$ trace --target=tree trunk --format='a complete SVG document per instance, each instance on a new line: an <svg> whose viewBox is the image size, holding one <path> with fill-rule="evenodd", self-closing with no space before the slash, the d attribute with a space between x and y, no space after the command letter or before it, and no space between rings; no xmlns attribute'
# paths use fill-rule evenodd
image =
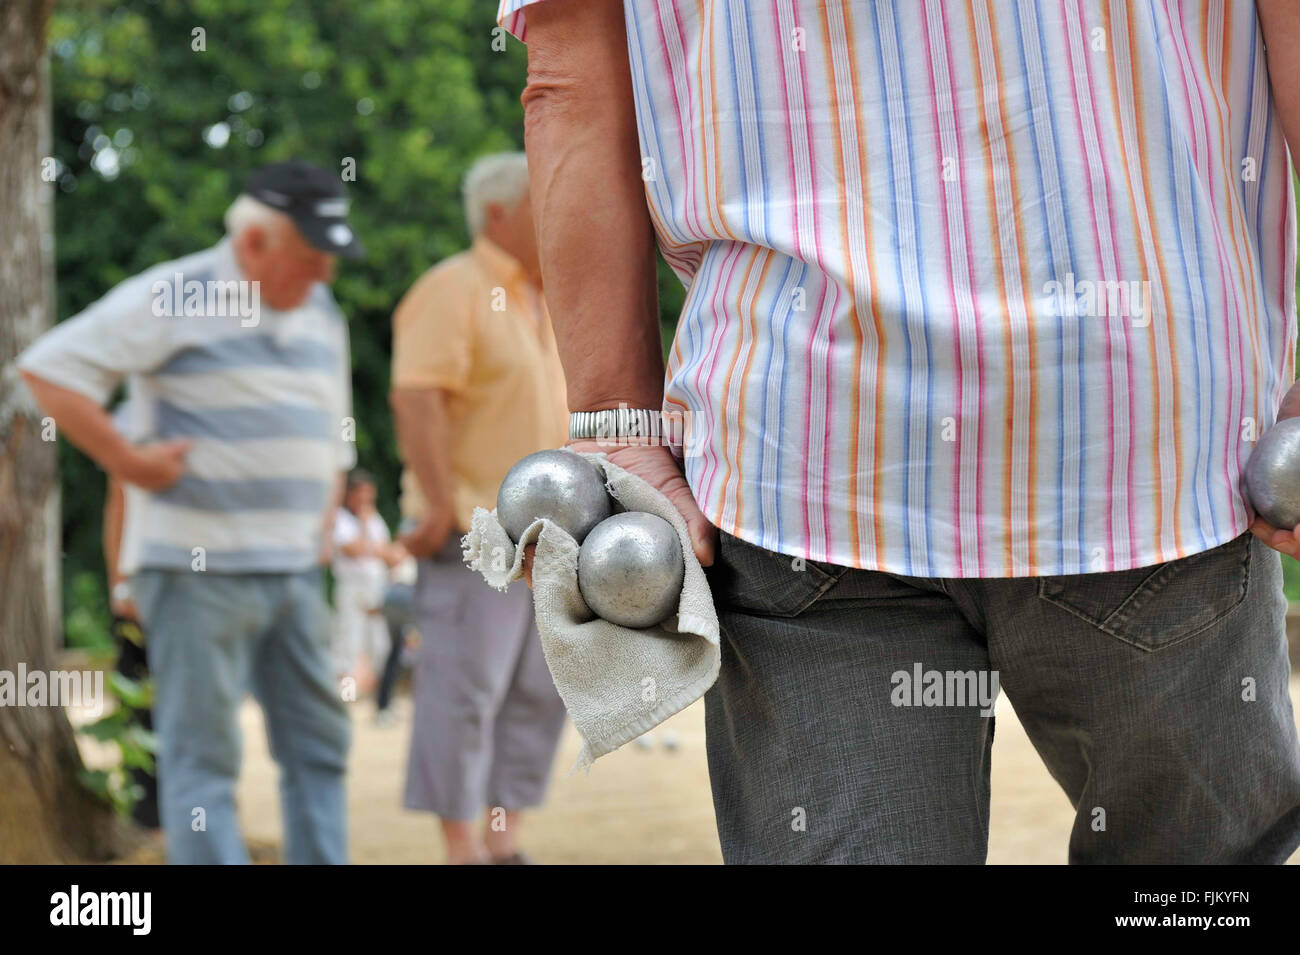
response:
<svg viewBox="0 0 1300 955"><path fill-rule="evenodd" d="M49 88L44 38L54 0L6 0L0 12L0 670L17 676L19 662L30 672L55 670L52 603L58 551L56 445L43 439L40 415L17 374L14 359L49 324L52 307L52 184L42 179L42 161L49 149ZM0 706L0 863L39 863L106 860L123 846L120 829L112 810L86 790L77 778L82 765L70 725L61 706Z"/></svg>

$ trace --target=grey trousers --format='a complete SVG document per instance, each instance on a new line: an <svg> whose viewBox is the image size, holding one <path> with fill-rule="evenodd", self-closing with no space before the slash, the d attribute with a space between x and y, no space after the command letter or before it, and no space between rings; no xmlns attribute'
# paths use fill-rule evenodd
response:
<svg viewBox="0 0 1300 955"><path fill-rule="evenodd" d="M1290 705L1280 558L1248 534L1209 551L1158 566L1113 573L1017 579L920 579L789 558L722 534L718 561L708 571L723 630L722 674L706 697L707 750L723 858L728 862L983 863L988 837L990 761L994 724L975 688L999 681L1041 757L1077 811L1068 851L1071 863L1283 863L1300 843L1300 747Z"/></svg>
<svg viewBox="0 0 1300 955"><path fill-rule="evenodd" d="M414 674L415 707L404 806L454 820L473 820L486 809L499 807L512 812L543 803L566 713L547 668L536 627L531 593L521 581L500 593L463 564L458 536L454 535L440 553L419 563L414 610L421 641Z"/></svg>

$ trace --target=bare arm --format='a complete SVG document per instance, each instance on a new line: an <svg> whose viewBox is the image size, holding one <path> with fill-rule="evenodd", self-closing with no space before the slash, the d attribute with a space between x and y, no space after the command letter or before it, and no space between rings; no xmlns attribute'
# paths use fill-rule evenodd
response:
<svg viewBox="0 0 1300 955"><path fill-rule="evenodd" d="M622 7L618 0L551 0L528 8L528 83L523 96L532 206L547 301L565 374L571 412L627 407L659 409L662 405L664 368L658 317L654 236L646 202ZM705 565L712 563L717 532L700 511L673 455L663 447L621 447L614 451L595 442L569 442L576 450L608 452L610 460L647 481L672 501L686 521L697 558Z"/></svg>
<svg viewBox="0 0 1300 955"><path fill-rule="evenodd" d="M320 543L318 550L318 563L326 564L330 561L333 551L334 544L333 540L334 528L337 512L342 502L346 487L347 471L339 471L333 483L330 493L330 497L323 516Z"/></svg>
<svg viewBox="0 0 1300 955"><path fill-rule="evenodd" d="M1257 9L1264 41L1274 103L1284 134L1293 156L1300 154L1300 3L1295 0L1257 0Z"/></svg>
<svg viewBox="0 0 1300 955"><path fill-rule="evenodd" d="M621 401L636 409L661 407L664 370L658 316L654 236L646 204L621 3L616 0L550 0L529 8L528 82L522 97L533 209L546 296L566 377L570 410L616 409Z"/></svg>
<svg viewBox="0 0 1300 955"><path fill-rule="evenodd" d="M89 456L108 474L121 480L152 490L161 490L176 482L183 472L183 461L190 443L182 441L169 441L141 447L132 444L117 430L110 417L101 406L87 396L55 384L25 371L21 373L42 411L54 419L58 428L71 443Z"/></svg>
<svg viewBox="0 0 1300 955"><path fill-rule="evenodd" d="M125 489L120 481L110 476L108 480L103 518L103 534L102 538L109 590L109 607L115 615L132 620L139 620L138 611L132 599L121 600L114 592L118 584L127 581L127 577L121 573L119 562L126 503Z"/></svg>
<svg viewBox="0 0 1300 955"><path fill-rule="evenodd" d="M102 542L108 580L110 588L122 580L118 568L125 504L125 494L120 482L110 476L108 481L103 519L103 529Z"/></svg>
<svg viewBox="0 0 1300 955"><path fill-rule="evenodd" d="M451 490L452 484L449 453L450 437L446 412L446 392L441 389L396 388L389 394L399 446L404 460L414 473L428 509L419 528L402 539L402 544L416 557L429 556L440 549L454 525L454 506Z"/></svg>

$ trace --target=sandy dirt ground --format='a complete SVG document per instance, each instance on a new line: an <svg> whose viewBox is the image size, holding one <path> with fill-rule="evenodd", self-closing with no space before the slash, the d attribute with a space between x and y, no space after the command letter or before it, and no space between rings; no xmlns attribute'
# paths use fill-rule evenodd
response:
<svg viewBox="0 0 1300 955"><path fill-rule="evenodd" d="M654 747L643 749L630 745L597 761L588 774L570 773L581 743L572 725L565 727L548 805L527 818L520 843L540 863L720 863L704 746L703 702L698 702L663 725L677 737L677 749L664 747L665 732L656 730ZM372 703L353 703L355 733L349 785L351 854L354 863L424 864L441 862L442 852L432 816L401 808L411 712L408 699L399 699L399 721L385 728L374 725ZM1074 814L1066 798L1047 773L1004 696L997 703L988 862L995 864L1064 864ZM240 714L245 733L245 765L239 796L246 837L257 843L279 843L280 829L275 768L267 750L260 712L250 701ZM1300 711L1300 676L1291 681L1292 697ZM1300 851L1290 861L1300 863Z"/></svg>

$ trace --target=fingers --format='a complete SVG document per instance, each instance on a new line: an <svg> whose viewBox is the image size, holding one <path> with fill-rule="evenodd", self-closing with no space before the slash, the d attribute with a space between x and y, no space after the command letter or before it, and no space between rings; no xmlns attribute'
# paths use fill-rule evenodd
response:
<svg viewBox="0 0 1300 955"><path fill-rule="evenodd" d="M149 453L154 465L155 473L149 485L149 489L157 491L164 490L179 481L185 471L185 459L191 447L191 442L184 440L174 440L159 443L151 447Z"/></svg>
<svg viewBox="0 0 1300 955"><path fill-rule="evenodd" d="M685 519L695 555L702 566L710 566L713 562L716 548L717 530L702 513L688 487L682 481L682 487L673 489L667 496Z"/></svg>
<svg viewBox="0 0 1300 955"><path fill-rule="evenodd" d="M428 551L423 542L418 536L418 531L414 531L409 534L399 537L398 542L401 547L409 554L417 558L428 557Z"/></svg>
<svg viewBox="0 0 1300 955"><path fill-rule="evenodd" d="M659 447L625 448L610 459L645 480L666 496L685 520L695 554L702 566L709 566L713 563L716 550L717 530L701 512L677 461L667 448Z"/></svg>
<svg viewBox="0 0 1300 955"><path fill-rule="evenodd" d="M110 601L110 611L116 616L133 621L138 622L139 618L138 610L131 599L123 601Z"/></svg>
<svg viewBox="0 0 1300 955"><path fill-rule="evenodd" d="M701 512L677 461L667 448L656 446L621 448L610 455L610 460L649 483L666 496L685 520L694 553L702 566L710 566L715 559L717 530Z"/></svg>
<svg viewBox="0 0 1300 955"><path fill-rule="evenodd" d="M427 558L439 551L456 527L445 518L427 518L407 533L398 537L397 543L415 558Z"/></svg>
<svg viewBox="0 0 1300 955"><path fill-rule="evenodd" d="M1267 546L1289 556L1295 557L1300 549L1297 542L1296 532L1300 527L1290 530L1285 530L1273 527L1261 518L1256 518L1249 528L1250 532Z"/></svg>
<svg viewBox="0 0 1300 955"><path fill-rule="evenodd" d="M535 543L525 546L522 564L523 577L530 590L533 588L532 575L533 564L536 548Z"/></svg>

